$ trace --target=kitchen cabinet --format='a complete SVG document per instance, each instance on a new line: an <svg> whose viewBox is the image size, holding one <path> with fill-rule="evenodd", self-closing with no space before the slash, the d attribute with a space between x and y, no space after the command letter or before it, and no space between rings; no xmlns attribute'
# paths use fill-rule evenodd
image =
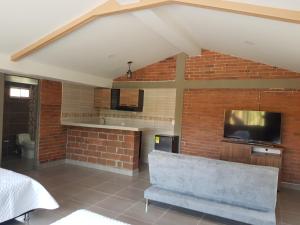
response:
<svg viewBox="0 0 300 225"><path fill-rule="evenodd" d="M111 107L111 89L107 88L95 88L94 93L94 106L97 108L106 109L110 109Z"/></svg>
<svg viewBox="0 0 300 225"><path fill-rule="evenodd" d="M144 91L139 89L112 89L111 98L112 100L111 109L117 110L128 111L142 112L143 110L144 95Z"/></svg>
<svg viewBox="0 0 300 225"><path fill-rule="evenodd" d="M143 111L144 95L144 91L139 89L125 89L127 88L121 89L96 88L94 94L94 105L96 108L105 109L119 110L124 111L130 111L141 112Z"/></svg>

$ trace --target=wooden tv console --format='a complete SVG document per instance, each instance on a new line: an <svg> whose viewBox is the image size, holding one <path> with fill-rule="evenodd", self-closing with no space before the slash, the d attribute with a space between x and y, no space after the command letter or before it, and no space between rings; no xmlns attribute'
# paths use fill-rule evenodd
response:
<svg viewBox="0 0 300 225"><path fill-rule="evenodd" d="M228 141L229 140L223 140L224 146L220 154L220 159L222 160L236 162L249 164L256 165L276 167L279 168L279 181L281 181L281 177L282 157L284 149L282 147L278 146L254 145L245 143Z"/></svg>

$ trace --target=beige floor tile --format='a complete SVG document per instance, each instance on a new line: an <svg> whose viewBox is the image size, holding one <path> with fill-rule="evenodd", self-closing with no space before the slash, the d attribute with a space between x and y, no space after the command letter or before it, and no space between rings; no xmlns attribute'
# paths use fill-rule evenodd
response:
<svg viewBox="0 0 300 225"><path fill-rule="evenodd" d="M117 196L121 197L135 201L139 201L144 199L144 192L143 190L129 187L128 187L114 194Z"/></svg>
<svg viewBox="0 0 300 225"><path fill-rule="evenodd" d="M105 182L99 185L92 188L94 190L109 194L114 194L120 191L125 188L124 186L108 181L109 182Z"/></svg>
<svg viewBox="0 0 300 225"><path fill-rule="evenodd" d="M83 178L76 175L76 176L74 175L64 174L62 175L57 176L50 178L56 183L62 183L60 184L69 183L73 183L78 181Z"/></svg>
<svg viewBox="0 0 300 225"><path fill-rule="evenodd" d="M152 225L149 223L147 223L143 221L137 220L137 219L122 215L116 219L122 222L127 223L131 225Z"/></svg>
<svg viewBox="0 0 300 225"><path fill-rule="evenodd" d="M148 213L145 213L145 205L143 197L143 190L149 186L149 175L146 167L135 177L131 177L77 166L67 165L61 165L55 167L47 168L26 172L26 174L41 182L51 193L61 206L59 209L53 211L47 210L38 210L31 214L31 225L48 225L57 220L79 209L87 209L99 214L112 218L117 218L122 221L134 225L148 225L152 224L161 225L187 225L192 224L199 219L198 225L241 225L242 223L227 220L216 217L206 215L200 220L201 215L188 210L184 210L166 205L152 202L150 204ZM278 211L277 215L278 221L278 225L300 225L300 205L300 191L285 189L281 189L278 198ZM13 221L2 224L5 225L22 225L18 222Z"/></svg>
<svg viewBox="0 0 300 225"><path fill-rule="evenodd" d="M281 212L281 222L282 224L293 225L300 225L300 215L298 214L291 213L287 212Z"/></svg>
<svg viewBox="0 0 300 225"><path fill-rule="evenodd" d="M116 196L111 196L96 204L97 207L100 207L111 211L116 212L121 214L122 213L129 208L136 202L128 199L126 199L120 198Z"/></svg>
<svg viewBox="0 0 300 225"><path fill-rule="evenodd" d="M278 197L279 199L288 200L292 200L290 201L297 200L295 201L300 202L300 191L294 190L283 188L281 188L280 192L278 193Z"/></svg>
<svg viewBox="0 0 300 225"><path fill-rule="evenodd" d="M119 216L120 214L120 213L109 210L108 209L104 209L104 208L93 205L94 206L89 207L88 210L101 215L111 218L115 218Z"/></svg>
<svg viewBox="0 0 300 225"><path fill-rule="evenodd" d="M60 191L49 191L48 189L49 192L52 196L57 202L59 205L63 202L68 201L72 199L72 196L66 195L64 192Z"/></svg>
<svg viewBox="0 0 300 225"><path fill-rule="evenodd" d="M145 203L143 202L139 202L132 207L124 212L124 215L129 217L139 219L137 220L143 221L149 223L153 223L159 219L169 208L169 206L165 205L158 205L153 203L149 205L147 214L145 211Z"/></svg>
<svg viewBox="0 0 300 225"><path fill-rule="evenodd" d="M134 177L130 176L127 176L116 174L110 177L112 178L109 181L112 183L114 183L125 187L128 186L134 182L138 180L138 177L132 176Z"/></svg>
<svg viewBox="0 0 300 225"><path fill-rule="evenodd" d="M47 189L50 190L55 189L64 185L68 183L68 182L63 181L63 183L61 180L57 179L54 177L43 177L42 175L38 176L40 177L34 178L35 179L40 183Z"/></svg>
<svg viewBox="0 0 300 225"><path fill-rule="evenodd" d="M197 225L200 221L203 216L202 214L193 212L193 211L176 208L177 209L170 209L161 217L157 220L155 224L160 225L173 225L176 220L177 225L178 224L191 225Z"/></svg>
<svg viewBox="0 0 300 225"><path fill-rule="evenodd" d="M80 187L76 185L72 184L67 184L58 188L48 190L50 193L56 200L59 203L66 201L73 198L73 197L78 195L78 193L80 193L88 189L86 188Z"/></svg>
<svg viewBox="0 0 300 225"><path fill-rule="evenodd" d="M130 188L131 187L143 190L148 189L146 188L150 187L150 182L145 180L140 179L138 180L132 184L130 184Z"/></svg>
<svg viewBox="0 0 300 225"><path fill-rule="evenodd" d="M109 197L109 195L89 189L87 189L80 192L76 195L71 198L74 200L80 202L84 204L88 204L92 205L105 199L108 197Z"/></svg>
<svg viewBox="0 0 300 225"><path fill-rule="evenodd" d="M99 176L89 176L89 177L81 179L78 181L73 184L75 184L81 187L89 188L93 188L102 184L108 180L106 177L106 179L102 178Z"/></svg>
<svg viewBox="0 0 300 225"><path fill-rule="evenodd" d="M293 213L300 215L300 201L298 202L294 200L281 200L280 203L280 210L283 211Z"/></svg>
<svg viewBox="0 0 300 225"><path fill-rule="evenodd" d="M83 202L80 202L70 199L67 200L59 203L59 205L60 207L53 212L55 212L66 215L71 214L71 213L76 211L80 209L87 209L90 205Z"/></svg>

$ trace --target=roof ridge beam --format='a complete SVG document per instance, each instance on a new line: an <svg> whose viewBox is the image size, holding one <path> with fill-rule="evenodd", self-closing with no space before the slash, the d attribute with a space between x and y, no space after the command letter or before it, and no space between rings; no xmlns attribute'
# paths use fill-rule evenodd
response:
<svg viewBox="0 0 300 225"><path fill-rule="evenodd" d="M296 11L255 5L237 2L233 2L222 0L141 0L135 3L123 5L121 5L114 0L109 0L108 2L100 5L94 9L49 34L43 37L35 42L15 53L11 57L11 61L16 61L27 56L74 31L84 25L100 17L119 14L153 8L165 5L176 4L186 5L201 8L207 8L222 11L229 12L258 17L287 22L300 24L300 11Z"/></svg>

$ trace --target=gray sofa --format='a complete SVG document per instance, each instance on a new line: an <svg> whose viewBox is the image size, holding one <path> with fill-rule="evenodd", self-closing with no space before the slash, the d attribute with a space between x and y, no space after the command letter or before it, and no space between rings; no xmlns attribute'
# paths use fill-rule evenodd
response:
<svg viewBox="0 0 300 225"><path fill-rule="evenodd" d="M144 195L146 202L146 212L148 205L148 200L152 200L206 213L254 225L276 225L276 217L275 212L277 196L278 168L269 167L256 166L198 157L179 154L175 154L158 151L154 151L149 154L149 169L151 186L145 190Z"/></svg>

